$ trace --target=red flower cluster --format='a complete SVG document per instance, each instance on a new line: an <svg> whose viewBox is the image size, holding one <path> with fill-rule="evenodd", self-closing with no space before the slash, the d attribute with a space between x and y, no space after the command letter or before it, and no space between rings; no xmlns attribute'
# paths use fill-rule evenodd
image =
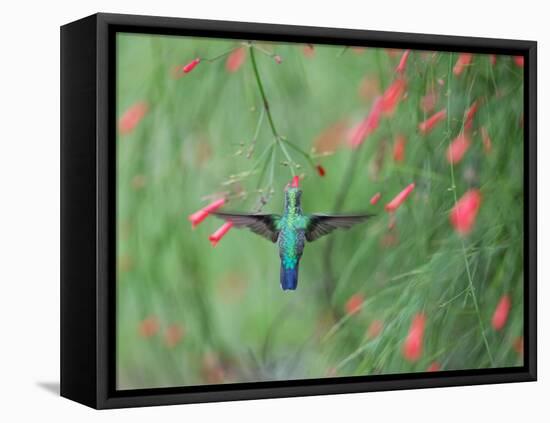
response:
<svg viewBox="0 0 550 423"><path fill-rule="evenodd" d="M366 118L350 131L349 143L352 148L356 148L360 146L368 136L374 132L378 128L380 120L382 114L389 116L393 115L397 106L404 96L407 86L406 80L403 76L410 51L406 50L402 56L399 64L396 69L397 77L381 96L375 98L370 111ZM369 87L369 92L372 91Z"/></svg>
<svg viewBox="0 0 550 423"><path fill-rule="evenodd" d="M349 143L352 148L357 148L360 146L367 136L371 134L378 127L381 113L382 111L382 96L375 99L370 112L368 116L352 130L350 138Z"/></svg>
<svg viewBox="0 0 550 423"><path fill-rule="evenodd" d="M192 227L194 228L213 212L223 206L226 202L226 198L221 198L214 201L208 205L188 216L188 220L192 223ZM212 234L209 237L210 242L214 247L221 240L233 225L231 222L227 222Z"/></svg>
<svg viewBox="0 0 550 423"><path fill-rule="evenodd" d="M404 53L403 53L399 63L395 70L398 73L402 73L405 71L408 58L409 54L410 54L410 50L405 50Z"/></svg>
<svg viewBox="0 0 550 423"><path fill-rule="evenodd" d="M400 162L404 161L405 155L406 138L402 135L400 134L396 136L396 137L393 148L393 158L395 162Z"/></svg>
<svg viewBox="0 0 550 423"><path fill-rule="evenodd" d="M466 67L469 66L473 58L473 54L469 53L460 53L458 59L453 68L453 72L455 76L460 76Z"/></svg>
<svg viewBox="0 0 550 423"><path fill-rule="evenodd" d="M219 199L213 202L194 213L188 216L188 220L190 220L192 224L193 228L203 221L207 217L208 217L210 213L218 209L224 205L226 201L224 197Z"/></svg>
<svg viewBox="0 0 550 423"><path fill-rule="evenodd" d="M246 58L246 51L245 47L240 47L231 52L227 58L225 65L227 72L232 73L237 72L240 68L244 62Z"/></svg>
<svg viewBox="0 0 550 423"><path fill-rule="evenodd" d="M382 103L381 105L382 111L385 115L390 116L393 114L398 104L401 100L406 90L407 85L405 79L401 78L398 78L387 88L382 97Z"/></svg>
<svg viewBox="0 0 550 423"><path fill-rule="evenodd" d="M461 161L463 157L468 149L470 145L470 139L468 133L462 133L454 139L449 146L447 150L446 156L447 160L450 164L456 164Z"/></svg>
<svg viewBox="0 0 550 423"><path fill-rule="evenodd" d="M417 361L420 357L422 353L423 345L423 336L424 334L426 317L423 313L419 313L414 316L408 334L404 342L402 352L405 359L412 362Z"/></svg>
<svg viewBox="0 0 550 423"><path fill-rule="evenodd" d="M147 103L143 101L136 103L127 109L123 114L119 120L119 132L124 135L131 133L147 113L149 109L149 107Z"/></svg>
<svg viewBox="0 0 550 423"><path fill-rule="evenodd" d="M411 183L404 189L385 206L385 210L388 212L395 212L415 188L415 183Z"/></svg>
<svg viewBox="0 0 550 423"><path fill-rule="evenodd" d="M464 236L470 233L474 226L481 203L481 199L482 199L480 191L476 189L472 189L468 191L460 198L452 209L449 216L451 223L457 233Z"/></svg>
<svg viewBox="0 0 550 423"><path fill-rule="evenodd" d="M511 309L511 300L509 295L503 295L499 301L494 312L492 319L492 327L497 331L501 330L505 325L507 321L510 309Z"/></svg>
<svg viewBox="0 0 550 423"><path fill-rule="evenodd" d="M350 297L346 303L345 307L347 315L352 315L358 313L361 309L364 299L363 295L359 293L356 293Z"/></svg>
<svg viewBox="0 0 550 423"><path fill-rule="evenodd" d="M382 193L378 192L372 196L370 200L370 204L373 205L377 204L381 197L381 194Z"/></svg>
<svg viewBox="0 0 550 423"><path fill-rule="evenodd" d="M444 109L434 114L430 117L424 121L420 123L418 127L419 127L420 132L425 135L429 133L438 123L446 118L446 109Z"/></svg>
<svg viewBox="0 0 550 423"><path fill-rule="evenodd" d="M478 108L478 101L476 100L467 110L465 113L464 128L468 130L472 128L473 124L473 120Z"/></svg>

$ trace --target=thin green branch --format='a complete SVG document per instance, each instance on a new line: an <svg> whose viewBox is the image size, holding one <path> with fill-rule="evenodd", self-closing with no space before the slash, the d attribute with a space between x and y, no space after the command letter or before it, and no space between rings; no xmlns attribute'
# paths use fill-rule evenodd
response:
<svg viewBox="0 0 550 423"><path fill-rule="evenodd" d="M202 58L201 60L205 62L209 62L210 63L218 60L228 55L242 47L240 46L238 47L234 47L229 50L226 51L211 58Z"/></svg>
<svg viewBox="0 0 550 423"><path fill-rule="evenodd" d="M262 108L260 114L257 125L256 126L252 140L251 140L249 148L247 154L247 158L251 158L254 152L255 148L261 128L265 114L265 110L266 109Z"/></svg>
<svg viewBox="0 0 550 423"><path fill-rule="evenodd" d="M267 115L268 119L273 135L278 142L279 140L279 135L274 123L274 121L270 110L268 101L265 92L263 84L259 73L257 64L255 56L255 52L253 48L250 48L250 55L253 69L255 78L262 98L263 106Z"/></svg>
<svg viewBox="0 0 550 423"><path fill-rule="evenodd" d="M301 155L306 159L311 166L311 167L315 169L316 165L311 156L311 155L306 152L298 146L285 138L282 138L282 141Z"/></svg>
<svg viewBox="0 0 550 423"><path fill-rule="evenodd" d="M285 143L280 140L278 141L279 145L288 162L288 165L291 171L292 176L294 177L295 176L295 172L292 159L289 154L284 144Z"/></svg>

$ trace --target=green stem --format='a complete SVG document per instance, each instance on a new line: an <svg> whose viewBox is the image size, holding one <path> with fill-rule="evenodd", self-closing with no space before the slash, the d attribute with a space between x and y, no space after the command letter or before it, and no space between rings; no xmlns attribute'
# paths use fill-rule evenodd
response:
<svg viewBox="0 0 550 423"><path fill-rule="evenodd" d="M274 123L274 121L270 110L268 101L265 92L262 81L260 77L255 56L255 51L253 47L249 49L253 69L255 78L262 98L263 106L267 115L268 119L273 135L278 142L279 140L279 135Z"/></svg>

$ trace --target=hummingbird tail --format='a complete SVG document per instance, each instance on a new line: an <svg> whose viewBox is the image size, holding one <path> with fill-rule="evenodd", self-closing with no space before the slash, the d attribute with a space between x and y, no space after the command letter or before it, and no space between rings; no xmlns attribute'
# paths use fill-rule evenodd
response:
<svg viewBox="0 0 550 423"><path fill-rule="evenodd" d="M283 266L281 266L280 279L281 288L284 290L294 290L297 288L298 280L298 262L293 268L286 268Z"/></svg>

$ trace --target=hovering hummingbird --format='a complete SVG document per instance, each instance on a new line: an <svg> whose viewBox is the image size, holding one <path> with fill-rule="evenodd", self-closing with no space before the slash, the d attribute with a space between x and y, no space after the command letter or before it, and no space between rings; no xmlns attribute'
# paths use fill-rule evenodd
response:
<svg viewBox="0 0 550 423"><path fill-rule="evenodd" d="M251 213L215 212L211 213L239 228L248 228L253 232L268 239L274 243L278 243L280 259L281 259L280 282L282 290L293 290L297 289L299 264L306 241L312 242L336 229L349 229L354 225L362 222L372 216L367 214L351 215L304 214L301 207L301 196L302 192L298 187L298 177L294 177L293 182L285 187L285 199L283 215L273 214Z"/></svg>

